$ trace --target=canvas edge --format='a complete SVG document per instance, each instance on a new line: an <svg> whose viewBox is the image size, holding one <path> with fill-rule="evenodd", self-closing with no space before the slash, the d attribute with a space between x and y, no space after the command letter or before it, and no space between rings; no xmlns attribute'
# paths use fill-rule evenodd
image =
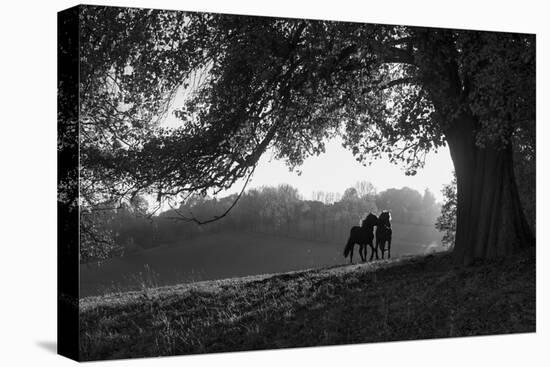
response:
<svg viewBox="0 0 550 367"><path fill-rule="evenodd" d="M79 204L78 200L79 194L78 170L79 156L79 56L79 21L80 5L57 12L57 157L57 189L58 193L57 208L57 281L58 294L57 303L57 354L79 361L79 309L78 305L79 293Z"/></svg>

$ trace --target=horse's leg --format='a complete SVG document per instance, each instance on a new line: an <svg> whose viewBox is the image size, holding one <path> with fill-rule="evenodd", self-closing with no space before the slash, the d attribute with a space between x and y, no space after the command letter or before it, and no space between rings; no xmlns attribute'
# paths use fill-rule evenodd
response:
<svg viewBox="0 0 550 367"><path fill-rule="evenodd" d="M362 244L361 247L362 251L361 255L361 259L363 263L366 262L366 254L367 250L366 246L367 246L366 244Z"/></svg>
<svg viewBox="0 0 550 367"><path fill-rule="evenodd" d="M369 245L368 247L370 247L370 252L372 257L372 251L373 251L372 247L372 243L367 244ZM367 257L368 251L367 252L367 246L365 246L365 258ZM369 259L369 261L373 260L371 259L373 258Z"/></svg>
<svg viewBox="0 0 550 367"><path fill-rule="evenodd" d="M388 260L391 256L390 254L391 248L391 236L388 240Z"/></svg>
<svg viewBox="0 0 550 367"><path fill-rule="evenodd" d="M355 244L353 244L351 248L350 257L350 264L354 263L353 262L353 255Z"/></svg>
<svg viewBox="0 0 550 367"><path fill-rule="evenodd" d="M369 261L373 261L373 257L375 252L375 248L372 244L371 242L371 255Z"/></svg>

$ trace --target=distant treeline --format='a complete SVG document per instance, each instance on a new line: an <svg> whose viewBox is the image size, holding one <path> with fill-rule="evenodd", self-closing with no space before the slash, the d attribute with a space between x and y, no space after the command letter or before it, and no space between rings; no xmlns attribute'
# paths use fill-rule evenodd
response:
<svg viewBox="0 0 550 367"><path fill-rule="evenodd" d="M102 213L103 233L109 233L118 250L113 252L115 256L165 244L185 243L187 239L206 234L236 231L245 231L324 242L333 241L343 243L351 226L358 225L368 212L379 213L382 209L391 211L393 222L418 226L426 226L428 230L433 231L435 221L440 213L440 204L436 202L434 195L427 188L423 195L412 188L390 189L377 193L371 183L359 182L342 194L321 192L313 192L313 200L304 200L296 188L285 184L274 187L264 187L252 189L243 194L229 214L221 219L206 225L199 225L187 219L194 218L201 221L210 219L223 213L238 197L233 195L219 199L215 198L196 196L191 197L178 207L151 217L146 216L147 202L142 198L137 198L132 203L124 205L120 208ZM94 261L92 257L82 261Z"/></svg>

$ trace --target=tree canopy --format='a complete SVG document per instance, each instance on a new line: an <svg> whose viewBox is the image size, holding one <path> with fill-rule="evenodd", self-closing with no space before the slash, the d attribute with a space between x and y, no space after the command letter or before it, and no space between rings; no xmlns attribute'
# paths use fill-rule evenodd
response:
<svg viewBox="0 0 550 367"><path fill-rule="evenodd" d="M323 153L326 140L339 134L357 159L364 163L383 156L392 162L402 164L407 174L414 174L423 164L427 152L449 142L459 182L459 192L467 193L470 202L470 177L466 172L476 158L467 154L464 143L474 137L476 149L504 150L514 142L534 152L535 91L535 39L533 35L310 20L86 6L81 13L81 131L82 190L85 202L91 205L114 199L129 199L140 193L154 193L159 200L180 195L216 193L251 175L261 155L270 147L293 169L298 169L306 157ZM176 96L185 94L184 105L174 111L182 125L172 128L158 126Z"/></svg>
<svg viewBox="0 0 550 367"><path fill-rule="evenodd" d="M533 120L534 109L517 108L524 99L533 102L532 89L523 82L532 70L523 66L534 61L530 36L521 35L337 22L132 9L89 7L82 12L82 92L84 168L93 171L95 178L109 176L121 186L119 192L153 188L161 195L230 187L237 179L248 174L269 145L292 167L298 167L307 156L323 152L325 139L340 132L357 158L363 161L386 154L391 161L404 163L409 174L421 166L426 152L443 144L445 130L452 121L451 114L459 113L461 108L472 108L483 118L478 137L481 143L487 139L507 141L515 130L523 132L521 122ZM443 104L430 81L450 78L444 72L445 62L460 63L461 95L436 110L433 104ZM205 76L176 114L182 121L182 127L171 129L157 128L176 92L189 87L201 72ZM494 104L505 106L498 117L489 112ZM499 59L494 51L505 53ZM511 68L522 72L507 73ZM509 73L514 79L502 78Z"/></svg>

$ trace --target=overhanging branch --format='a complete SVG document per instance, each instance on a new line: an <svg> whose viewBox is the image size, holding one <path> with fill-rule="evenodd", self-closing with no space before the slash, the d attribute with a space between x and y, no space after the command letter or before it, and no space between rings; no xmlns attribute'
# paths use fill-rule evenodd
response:
<svg viewBox="0 0 550 367"><path fill-rule="evenodd" d="M170 208L179 216L175 217L163 217L167 219L181 220L187 222L192 222L197 224L202 225L214 222L223 218L229 214L229 213L235 206L242 196L248 184L250 179L255 171L256 165L254 165L251 171L247 177L245 182L241 190L231 205L221 214L217 215L212 218L202 221L193 216L189 217L185 215L171 205L169 204Z"/></svg>

